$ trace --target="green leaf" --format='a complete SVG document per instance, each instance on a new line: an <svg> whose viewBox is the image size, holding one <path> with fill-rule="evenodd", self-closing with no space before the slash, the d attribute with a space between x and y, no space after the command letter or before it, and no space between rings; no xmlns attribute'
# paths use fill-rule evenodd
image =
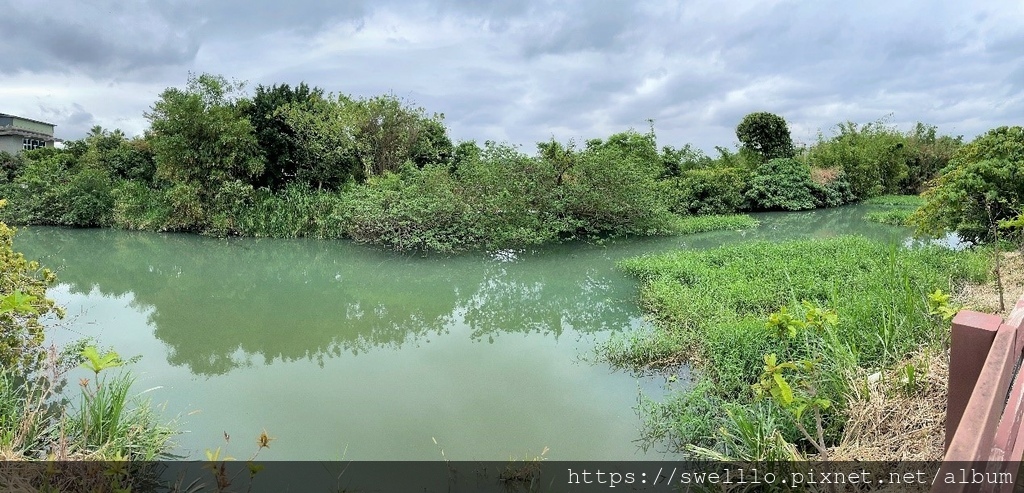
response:
<svg viewBox="0 0 1024 493"><path fill-rule="evenodd" d="M116 352L110 351L101 356L98 352L95 346L89 346L85 347L82 351L82 356L87 360L80 365L98 374L105 369L121 366L124 363Z"/></svg>
<svg viewBox="0 0 1024 493"><path fill-rule="evenodd" d="M37 299L35 296L25 294L18 289L0 299L0 313L12 312L21 313L31 313L36 312L35 308L30 304Z"/></svg>
<svg viewBox="0 0 1024 493"><path fill-rule="evenodd" d="M784 407L788 406L793 402L794 398L792 389L788 383L782 375L777 373L772 376L779 390L780 405L781 403Z"/></svg>

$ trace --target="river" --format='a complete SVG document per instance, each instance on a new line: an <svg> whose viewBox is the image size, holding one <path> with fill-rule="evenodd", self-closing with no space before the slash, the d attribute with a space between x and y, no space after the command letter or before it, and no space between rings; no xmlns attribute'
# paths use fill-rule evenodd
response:
<svg viewBox="0 0 1024 493"><path fill-rule="evenodd" d="M256 450L256 437L264 430L275 439L259 458L267 460L503 460L541 455L557 460L621 460L670 457L657 446L643 451L636 442L641 421L635 409L640 398L660 398L668 389L686 385L685 368L678 380L614 370L593 357L593 348L614 333L641 328L635 282L614 267L618 259L679 248L707 248L733 242L857 234L903 242L906 230L863 221L866 205L808 212L756 214L762 225L744 232L726 231L674 237L623 239L594 244L577 242L535 249L444 256L398 254L343 241L211 238L102 229L20 228L14 247L57 271L61 284L49 292L69 313L50 330L49 340L60 345L88 336L128 357L142 357L129 367L138 378L135 385L184 431L175 439L179 455L197 459L216 447L242 459Z"/></svg>

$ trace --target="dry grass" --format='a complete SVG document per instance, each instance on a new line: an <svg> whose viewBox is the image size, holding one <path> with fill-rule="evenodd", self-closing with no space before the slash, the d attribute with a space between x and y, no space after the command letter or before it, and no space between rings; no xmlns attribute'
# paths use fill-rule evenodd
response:
<svg viewBox="0 0 1024 493"><path fill-rule="evenodd" d="M994 277L987 283L979 285L969 285L964 287L959 294L957 300L969 309L980 312L1000 314L1005 317L1024 293L1024 255L1019 251L1011 251L1002 253L1001 268L1002 282L1004 290L1005 310L999 311L999 297Z"/></svg>
<svg viewBox="0 0 1024 493"><path fill-rule="evenodd" d="M826 185L832 183L842 172L841 168L836 167L834 168L811 168L811 177L814 182L821 185Z"/></svg>
<svg viewBox="0 0 1024 493"><path fill-rule="evenodd" d="M900 461L940 461L943 455L945 431L944 427L948 386L948 350L922 348L917 354L895 368L869 376L859 375L851 386L854 390L850 400L847 423L841 443L829 453L837 460L888 461L894 465ZM957 301L972 310L999 314L1005 317L1024 292L1024 255L1015 251L1002 254L1002 273L1006 310L999 312L999 297L994 278L985 284L965 286L957 295ZM916 369L917 385L912 389L908 383L905 368L909 363Z"/></svg>
<svg viewBox="0 0 1024 493"><path fill-rule="evenodd" d="M922 349L919 353L895 369L871 375L859 375L852 384L853 392L847 413L848 419L841 443L829 453L837 460L904 461L941 461L944 444L944 429L948 372L948 353L944 351ZM913 365L916 381L912 386L906 375L907 365Z"/></svg>

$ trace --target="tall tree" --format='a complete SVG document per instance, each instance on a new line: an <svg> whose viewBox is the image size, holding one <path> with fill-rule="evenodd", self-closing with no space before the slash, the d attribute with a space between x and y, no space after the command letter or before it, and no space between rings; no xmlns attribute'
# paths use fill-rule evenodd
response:
<svg viewBox="0 0 1024 493"><path fill-rule="evenodd" d="M286 84L269 86L257 85L251 104L244 105L244 111L253 126L258 143L266 158L266 165L263 172L253 179L253 186L279 189L294 179L300 167L308 167L309 163L303 162L311 156L304 152L294 129L288 122L285 107L291 107L297 110L311 110L318 100L323 100L324 90L301 83L293 88Z"/></svg>
<svg viewBox="0 0 1024 493"><path fill-rule="evenodd" d="M162 92L158 100L146 115L151 124L152 136L151 140L159 177L176 184L189 184L197 187L200 196L207 197L216 192L223 183L234 180L248 180L262 172L265 160L257 141L253 126L238 105L243 84L239 82L230 82L221 76L204 74L199 76L190 76L185 90L169 88Z"/></svg>
<svg viewBox="0 0 1024 493"><path fill-rule="evenodd" d="M757 112L746 115L736 129L736 134L743 148L758 157L760 164L776 158L789 158L794 156L795 152L788 126L785 119L772 113L766 112Z"/></svg>

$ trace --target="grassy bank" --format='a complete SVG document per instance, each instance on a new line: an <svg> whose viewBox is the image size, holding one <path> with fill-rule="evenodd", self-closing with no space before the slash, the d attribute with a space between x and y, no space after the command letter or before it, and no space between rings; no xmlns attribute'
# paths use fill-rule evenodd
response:
<svg viewBox="0 0 1024 493"><path fill-rule="evenodd" d="M811 449L797 429L795 419L769 400L757 399L751 389L765 369L765 355L776 354L798 361L815 361L817 376L815 393L832 404L824 413L825 437L832 442L841 434L851 375L859 369L880 369L898 363L920 346L943 341L949 325L931 313L928 295L938 289L948 292L965 282L984 278L986 267L984 255L933 248L908 249L855 237L842 237L823 240L804 240L779 243L760 242L698 251L680 251L625 260L620 266L641 282L640 303L657 328L648 332L623 336L608 343L602 352L611 361L630 366L691 363L696 379L691 389L675 394L662 403L645 403L646 424L644 436L649 440L666 440L680 451L692 445L712 447L727 453L744 448L739 430L754 423L767 432L764 443L782 437L783 442L797 443L805 451ZM835 311L836 323L818 339L778 338L765 323L782 308L799 317L808 312L807 305ZM780 451L784 448L761 445L762 449Z"/></svg>
<svg viewBox="0 0 1024 493"><path fill-rule="evenodd" d="M865 214L866 220L894 226L910 226L909 220L912 214L925 203L924 199L917 195L885 195L864 200L864 204L871 206L876 209Z"/></svg>

